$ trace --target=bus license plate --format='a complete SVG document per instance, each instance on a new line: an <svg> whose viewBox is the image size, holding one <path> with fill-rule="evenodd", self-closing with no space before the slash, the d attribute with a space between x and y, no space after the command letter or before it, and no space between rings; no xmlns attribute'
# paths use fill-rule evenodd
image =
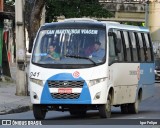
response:
<svg viewBox="0 0 160 128"><path fill-rule="evenodd" d="M63 93L68 93L66 94L72 93L72 88L60 88L57 90L59 91L57 92L62 94Z"/></svg>

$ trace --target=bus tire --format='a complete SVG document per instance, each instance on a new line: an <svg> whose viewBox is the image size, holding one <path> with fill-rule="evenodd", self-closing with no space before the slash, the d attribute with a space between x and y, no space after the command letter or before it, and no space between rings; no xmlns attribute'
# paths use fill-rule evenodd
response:
<svg viewBox="0 0 160 128"><path fill-rule="evenodd" d="M111 95L109 94L107 99L107 103L99 106L99 113L101 118L110 118L111 116Z"/></svg>
<svg viewBox="0 0 160 128"><path fill-rule="evenodd" d="M33 112L35 119L40 120L41 120L45 119L46 113L47 112L45 106L44 106L37 104L33 104Z"/></svg>
<svg viewBox="0 0 160 128"><path fill-rule="evenodd" d="M129 112L128 108L128 104L123 104L119 107L121 108L121 113L126 114Z"/></svg>
<svg viewBox="0 0 160 128"><path fill-rule="evenodd" d="M129 104L129 112L133 114L137 114L139 110L139 104L140 100L137 98L135 102L136 103L133 103Z"/></svg>

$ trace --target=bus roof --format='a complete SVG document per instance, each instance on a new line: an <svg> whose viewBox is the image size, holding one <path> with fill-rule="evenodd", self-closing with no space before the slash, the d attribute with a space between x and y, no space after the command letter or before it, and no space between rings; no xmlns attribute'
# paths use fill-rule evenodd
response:
<svg viewBox="0 0 160 128"><path fill-rule="evenodd" d="M125 30L138 31L149 32L149 29L145 27L141 26L128 25L122 24L116 24L110 23L106 23L106 26L108 26L108 28L113 28Z"/></svg>
<svg viewBox="0 0 160 128"><path fill-rule="evenodd" d="M109 21L99 21L87 18L72 18L70 19L65 19L64 21L58 22L47 23L43 25L43 27L62 26L67 26L67 25L71 26L72 24L76 25L77 23L77 26L82 25L87 25L92 26L96 25L97 26L101 26L105 27L106 26L109 30L109 28L113 28L127 30L138 31L149 32L149 29L145 27L140 26L136 26L130 25L120 24L119 22Z"/></svg>

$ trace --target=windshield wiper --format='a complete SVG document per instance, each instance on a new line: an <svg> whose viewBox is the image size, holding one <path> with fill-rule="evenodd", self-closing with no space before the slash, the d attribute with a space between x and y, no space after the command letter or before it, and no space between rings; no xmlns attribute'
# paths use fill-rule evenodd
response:
<svg viewBox="0 0 160 128"><path fill-rule="evenodd" d="M90 60L96 67L97 65L97 63L90 58L86 57L78 56L69 55L65 55L65 57L69 57L73 58L84 59Z"/></svg>

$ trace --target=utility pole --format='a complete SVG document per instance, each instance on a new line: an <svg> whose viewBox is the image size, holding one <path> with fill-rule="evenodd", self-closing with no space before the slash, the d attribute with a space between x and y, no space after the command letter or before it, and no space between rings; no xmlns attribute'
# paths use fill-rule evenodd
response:
<svg viewBox="0 0 160 128"><path fill-rule="evenodd" d="M41 18L41 22L40 25L43 25L45 22L45 17L46 9L44 5L42 12Z"/></svg>
<svg viewBox="0 0 160 128"><path fill-rule="evenodd" d="M26 65L26 51L24 33L24 15L23 17L24 11L24 7L25 1L23 0L15 0L15 11L16 13L15 18L16 34L16 64L17 68L16 79L16 95L27 95L27 91L26 78L25 63Z"/></svg>
<svg viewBox="0 0 160 128"><path fill-rule="evenodd" d="M149 9L149 0L147 0L145 4L145 27L148 27L148 21Z"/></svg>
<svg viewBox="0 0 160 128"><path fill-rule="evenodd" d="M148 26L150 30L153 43L154 47L155 46L157 54L157 57L160 58L160 49L159 51L160 47L160 17L159 19L160 13L160 0L155 0L157 1L153 0L150 0L149 7L149 13L148 22Z"/></svg>

